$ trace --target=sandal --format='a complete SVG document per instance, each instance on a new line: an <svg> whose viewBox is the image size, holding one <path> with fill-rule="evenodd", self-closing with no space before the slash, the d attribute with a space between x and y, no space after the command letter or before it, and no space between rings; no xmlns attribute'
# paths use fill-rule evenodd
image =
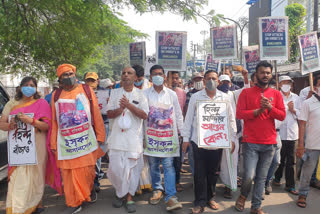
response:
<svg viewBox="0 0 320 214"><path fill-rule="evenodd" d="M204 212L204 207L199 206L195 206L197 207L192 208L191 213L197 214L195 213L200 213Z"/></svg>
<svg viewBox="0 0 320 214"><path fill-rule="evenodd" d="M176 191L178 192L182 192L184 189L181 184L176 184Z"/></svg>
<svg viewBox="0 0 320 214"><path fill-rule="evenodd" d="M302 208L306 208L306 204L307 206L306 201L306 196L299 195L298 201L296 202L297 206L298 206Z"/></svg>
<svg viewBox="0 0 320 214"><path fill-rule="evenodd" d="M235 205L235 209L240 212L243 212L245 204L246 198L246 197L240 194L240 195L237 200Z"/></svg>
<svg viewBox="0 0 320 214"><path fill-rule="evenodd" d="M209 204L210 208L214 210L218 210L219 208L219 204L212 199L209 201Z"/></svg>
<svg viewBox="0 0 320 214"><path fill-rule="evenodd" d="M285 190L286 191L294 195L298 195L299 194L298 191L295 190L295 188L292 188L286 187Z"/></svg>
<svg viewBox="0 0 320 214"><path fill-rule="evenodd" d="M281 186L281 182L274 179L273 181L273 185L277 186Z"/></svg>
<svg viewBox="0 0 320 214"><path fill-rule="evenodd" d="M127 203L125 205L126 209L128 213L132 213L136 212L136 206L134 201L127 201Z"/></svg>
<svg viewBox="0 0 320 214"><path fill-rule="evenodd" d="M227 187L226 186L224 192L223 197L227 199L232 199L231 189Z"/></svg>

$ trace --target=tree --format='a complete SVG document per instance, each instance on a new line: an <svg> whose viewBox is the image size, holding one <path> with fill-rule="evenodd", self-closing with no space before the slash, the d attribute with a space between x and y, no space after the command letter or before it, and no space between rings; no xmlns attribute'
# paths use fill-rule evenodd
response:
<svg viewBox="0 0 320 214"><path fill-rule="evenodd" d="M296 62L299 55L299 51L298 36L306 32L305 26L304 23L304 16L306 15L306 11L304 7L300 4L296 3L292 3L294 4L288 5L285 9L285 13L289 18L289 32L290 52L290 57L289 61L293 63L294 62Z"/></svg>
<svg viewBox="0 0 320 214"><path fill-rule="evenodd" d="M202 6L207 4L207 0L195 0L191 1L179 0L2 0L0 4L0 72L9 72L14 73L19 71L28 73L34 76L40 76L45 75L50 77L54 77L56 67L62 63L70 63L74 64L79 68L83 68L86 64L99 59L100 54L95 54L101 45L113 45L126 44L138 37L143 37L147 35L133 29L124 22L121 18L121 14L117 11L123 7L133 7L137 12L142 13L154 11L170 11L183 16L184 20L197 19L197 16L201 16ZM216 21L220 19L211 14L212 20ZM205 16L210 18L210 13Z"/></svg>

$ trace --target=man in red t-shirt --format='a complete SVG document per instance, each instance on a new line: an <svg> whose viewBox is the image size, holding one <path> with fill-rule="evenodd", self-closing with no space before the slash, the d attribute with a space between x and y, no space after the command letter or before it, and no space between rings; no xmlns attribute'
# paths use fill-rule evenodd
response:
<svg viewBox="0 0 320 214"><path fill-rule="evenodd" d="M264 214L261 208L261 202L267 175L273 157L277 142L276 141L276 137L275 120L283 121L285 119L286 113L281 93L275 89L269 88L269 84L272 78L272 65L266 61L261 61L256 67L256 75L257 83L253 88L244 89L240 95L237 105L236 118L244 120L243 145L244 167L242 184L241 189L241 194L236 202L235 208L239 211L243 211L244 207L245 201L250 192L253 179L254 179L254 186L252 196L251 214Z"/></svg>

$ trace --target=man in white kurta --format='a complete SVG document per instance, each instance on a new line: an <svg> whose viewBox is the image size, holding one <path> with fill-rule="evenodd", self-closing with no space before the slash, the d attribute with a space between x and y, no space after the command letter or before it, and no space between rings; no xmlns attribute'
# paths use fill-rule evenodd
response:
<svg viewBox="0 0 320 214"><path fill-rule="evenodd" d="M137 189L139 183L139 179L143 166L143 126L143 120L146 119L149 111L148 103L142 91L134 87L134 82L137 78L135 70L131 67L127 67L122 70L121 80L124 87L113 90L110 97L107 108L107 113L112 129L108 142L109 158L109 168L107 174L109 179L116 191L116 198L113 202L114 207L119 208L125 203L128 212L135 212L136 208L132 197Z"/></svg>

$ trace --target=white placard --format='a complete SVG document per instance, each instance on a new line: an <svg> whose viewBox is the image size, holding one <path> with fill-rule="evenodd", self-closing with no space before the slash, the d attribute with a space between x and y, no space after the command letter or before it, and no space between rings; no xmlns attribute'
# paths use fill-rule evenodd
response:
<svg viewBox="0 0 320 214"><path fill-rule="evenodd" d="M17 129L9 131L7 144L8 152L8 162L10 166L31 165L37 165L37 157L35 139L35 131L34 126L19 121L17 124ZM34 117L34 113L26 113L24 114L32 118ZM17 115L9 115L9 121L16 116ZM44 143L46 142L41 142Z"/></svg>
<svg viewBox="0 0 320 214"><path fill-rule="evenodd" d="M110 89L106 90L100 90L96 91L96 94L98 101L99 108L102 115L106 115L107 113L107 105L110 95Z"/></svg>
<svg viewBox="0 0 320 214"><path fill-rule="evenodd" d="M207 148L231 148L231 141L230 136L228 112L228 103L221 101L198 101L197 104L198 131L198 147Z"/></svg>

